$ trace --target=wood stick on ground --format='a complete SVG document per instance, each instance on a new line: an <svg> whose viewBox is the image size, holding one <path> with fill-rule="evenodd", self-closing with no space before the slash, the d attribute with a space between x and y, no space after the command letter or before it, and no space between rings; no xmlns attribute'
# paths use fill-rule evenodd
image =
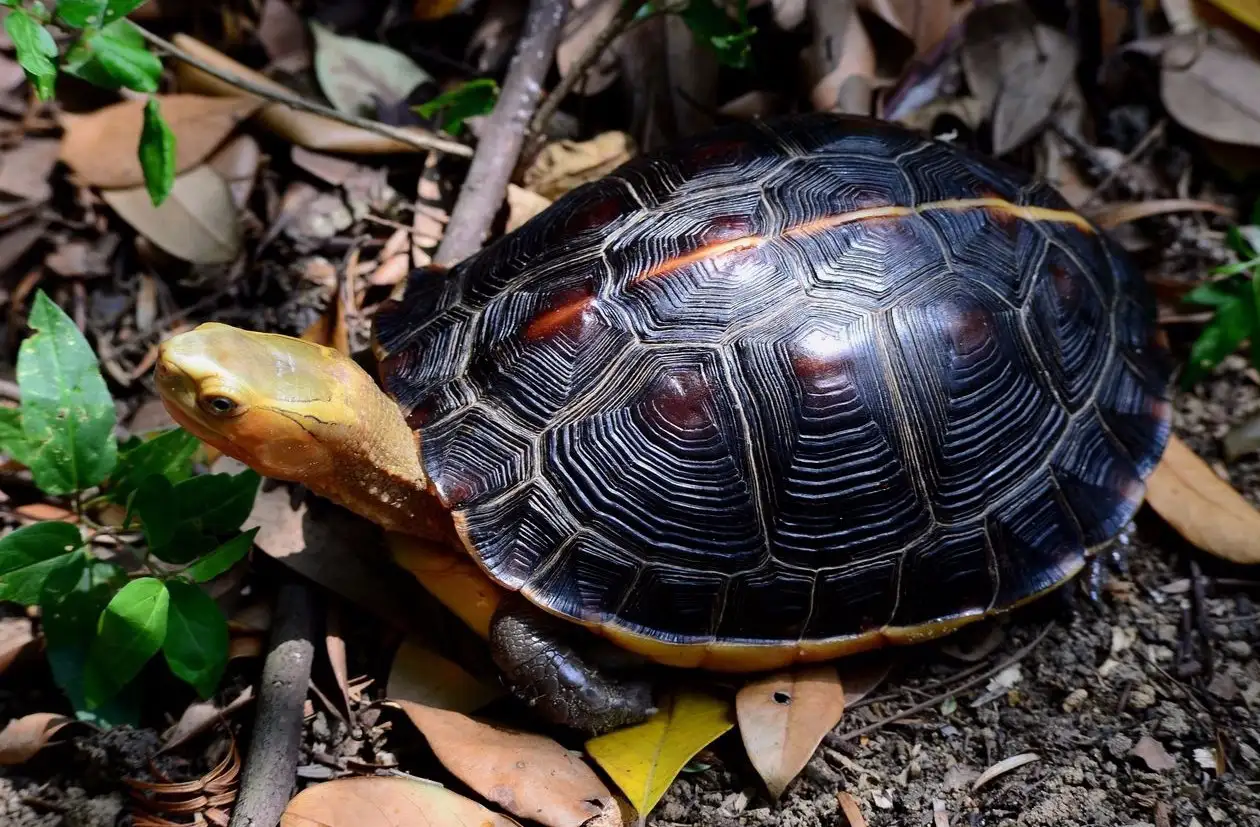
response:
<svg viewBox="0 0 1260 827"><path fill-rule="evenodd" d="M447 268L480 249L507 191L507 187L521 152L528 125L537 108L546 74L552 63L569 4L568 0L531 0L521 39L507 73L498 102L487 120L484 136L479 143L442 240L433 259L435 264Z"/></svg>
<svg viewBox="0 0 1260 827"><path fill-rule="evenodd" d="M343 113L296 94L281 93L211 65L188 53L172 43L138 25L133 25L146 40L179 61L186 63L222 81L263 99L321 116L384 136L419 149L439 151L462 157L469 157L473 154L471 148L462 143L437 136L399 128L373 120Z"/></svg>
<svg viewBox="0 0 1260 827"><path fill-rule="evenodd" d="M260 675L257 709L249 751L229 827L274 827L278 824L294 786L303 726L303 713L314 653L314 615L313 598L308 586L299 582L287 582L280 586L273 616L275 620L268 652Z"/></svg>

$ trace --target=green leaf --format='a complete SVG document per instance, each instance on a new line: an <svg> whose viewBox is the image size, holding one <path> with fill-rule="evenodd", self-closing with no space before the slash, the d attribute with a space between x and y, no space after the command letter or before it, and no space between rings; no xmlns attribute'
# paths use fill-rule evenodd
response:
<svg viewBox="0 0 1260 827"><path fill-rule="evenodd" d="M142 523L146 539L153 554L163 561L176 564L186 563L214 550L225 536L238 531L251 512L261 478L251 469L236 475L220 474L196 476L173 485L163 477L153 476L143 482L135 494L134 508Z"/></svg>
<svg viewBox="0 0 1260 827"><path fill-rule="evenodd" d="M467 82L444 93L413 109L424 118L431 118L440 111L444 113L443 128L455 136L462 130L464 121L468 118L487 114L493 110L500 92L498 85L493 79L483 78Z"/></svg>
<svg viewBox="0 0 1260 827"><path fill-rule="evenodd" d="M24 465L27 464L30 449L23 431L20 409L16 408L0 407L0 452L6 453L14 460Z"/></svg>
<svg viewBox="0 0 1260 827"><path fill-rule="evenodd" d="M229 540L210 553L188 567L183 573L196 582L205 582L213 579L229 569L245 556L252 547L259 528L256 527Z"/></svg>
<svg viewBox="0 0 1260 827"><path fill-rule="evenodd" d="M143 577L130 582L115 594L100 616L96 636L91 645L84 675L84 692L88 708L96 707L113 697L138 674L145 664L160 648L166 636L170 596L166 583L151 577Z"/></svg>
<svg viewBox="0 0 1260 827"><path fill-rule="evenodd" d="M138 154L148 191L154 206L160 206L173 189L176 167L176 137L162 116L158 99L152 96L145 106L143 126L138 149Z"/></svg>
<svg viewBox="0 0 1260 827"><path fill-rule="evenodd" d="M27 463L39 488L52 495L69 494L99 483L113 470L118 453L113 431L117 414L91 347L69 317L41 290L36 295L28 322L37 332L21 344L16 372L22 395L22 424L30 449Z"/></svg>
<svg viewBox="0 0 1260 827"><path fill-rule="evenodd" d="M1203 378L1226 356L1234 352L1242 341L1252 335L1256 328L1257 318L1256 304L1249 293L1219 304L1212 320L1207 323L1192 346L1182 378L1184 385L1188 387Z"/></svg>
<svg viewBox="0 0 1260 827"><path fill-rule="evenodd" d="M53 97L57 68L53 61L58 53L56 43L47 29L23 9L15 9L5 19L5 29L14 44L18 61L35 88L40 100L48 100Z"/></svg>
<svg viewBox="0 0 1260 827"><path fill-rule="evenodd" d="M0 600L12 601L28 606L37 603L45 581L51 572L61 565L83 545L79 529L74 525L57 521L45 521L19 528L0 539Z"/></svg>
<svg viewBox="0 0 1260 827"><path fill-rule="evenodd" d="M1228 247L1239 256L1245 259L1255 257L1259 251L1254 250L1245 237L1237 225L1228 227L1226 235L1226 242Z"/></svg>
<svg viewBox="0 0 1260 827"><path fill-rule="evenodd" d="M211 697L218 685L227 662L229 639L227 623L216 603L197 586L174 579L167 584L170 596L166 636L162 648L169 667L174 674L193 686L203 698Z"/></svg>
<svg viewBox="0 0 1260 827"><path fill-rule="evenodd" d="M1252 258L1247 260L1217 267L1211 269L1210 273L1215 276L1229 276L1250 271L1260 266L1260 258Z"/></svg>
<svg viewBox="0 0 1260 827"><path fill-rule="evenodd" d="M758 30L748 24L746 0L739 1L736 15L734 19L713 0L690 0L686 6L676 12L687 25L696 39L713 49L720 63L736 68L748 67L751 51L749 42ZM654 1L651 5L656 10L665 10L669 8Z"/></svg>
<svg viewBox="0 0 1260 827"><path fill-rule="evenodd" d="M109 89L129 88L139 92L152 93L157 91L162 68L159 58L148 51L144 39L130 22L120 18L101 29L82 38L67 53L63 67L66 72L96 85Z"/></svg>
<svg viewBox="0 0 1260 827"><path fill-rule="evenodd" d="M1242 292L1242 284L1237 280L1224 279L1219 281L1204 282L1190 291L1184 296L1183 301L1190 303L1208 306L1220 306L1237 300Z"/></svg>
<svg viewBox="0 0 1260 827"><path fill-rule="evenodd" d="M161 476L175 484L192 476L192 459L201 444L192 434L180 428L174 428L162 432L146 440L134 440L121 447L118 462L109 484L109 497L115 502L124 504L144 480L152 476Z"/></svg>
<svg viewBox="0 0 1260 827"><path fill-rule="evenodd" d="M56 8L58 19L75 28L99 28L127 15L146 0L60 0Z"/></svg>
<svg viewBox="0 0 1260 827"><path fill-rule="evenodd" d="M130 687L103 705L88 711L84 698L83 678L91 644L95 637L100 616L114 594L127 583L126 573L120 566L79 553L73 555L49 574L40 596L41 620L46 642L46 653L54 680L66 695L80 719L102 726L139 722L138 691Z"/></svg>

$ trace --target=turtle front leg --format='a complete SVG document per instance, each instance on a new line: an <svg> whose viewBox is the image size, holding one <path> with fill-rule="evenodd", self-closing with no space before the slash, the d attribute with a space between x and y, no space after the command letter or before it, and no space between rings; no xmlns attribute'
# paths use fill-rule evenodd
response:
<svg viewBox="0 0 1260 827"><path fill-rule="evenodd" d="M531 707L549 722L595 734L642 722L654 712L650 684L643 681L616 681L583 658L568 640L570 628L515 593L502 601L491 622L489 641L492 656L513 695Z"/></svg>

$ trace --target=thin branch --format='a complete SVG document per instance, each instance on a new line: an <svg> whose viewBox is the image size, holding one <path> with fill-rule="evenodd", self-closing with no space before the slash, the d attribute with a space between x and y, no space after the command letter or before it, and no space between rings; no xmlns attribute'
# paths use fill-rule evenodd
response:
<svg viewBox="0 0 1260 827"><path fill-rule="evenodd" d="M186 52L172 43L140 26L132 24L148 42L164 51L172 57L222 81L264 99L302 111L318 115L389 138L418 149L438 151L462 157L471 157L474 153L468 145L436 136L399 128L376 121L343 113L300 96L258 84L212 65Z"/></svg>
<svg viewBox="0 0 1260 827"><path fill-rule="evenodd" d="M530 124L530 131L534 133L542 132L548 122L565 98L581 81L587 72L617 37L630 27L641 3L622 0L621 6L614 17L570 67L567 73L556 87L542 103Z"/></svg>
<svg viewBox="0 0 1260 827"><path fill-rule="evenodd" d="M521 153L527 127L538 106L544 79L552 63L569 4L568 0L531 0L522 36L506 76L498 102L490 115L441 242L434 257L434 264L447 268L480 249L506 193L509 181Z"/></svg>

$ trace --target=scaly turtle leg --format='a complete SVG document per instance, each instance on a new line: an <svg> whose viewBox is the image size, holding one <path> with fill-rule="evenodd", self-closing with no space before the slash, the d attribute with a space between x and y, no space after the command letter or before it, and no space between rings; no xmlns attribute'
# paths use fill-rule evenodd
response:
<svg viewBox="0 0 1260 827"><path fill-rule="evenodd" d="M570 642L572 628L514 594L501 603L491 622L489 642L492 656L513 695L528 705L549 722L595 734L641 722L654 712L650 684L642 681L618 681L584 658Z"/></svg>

